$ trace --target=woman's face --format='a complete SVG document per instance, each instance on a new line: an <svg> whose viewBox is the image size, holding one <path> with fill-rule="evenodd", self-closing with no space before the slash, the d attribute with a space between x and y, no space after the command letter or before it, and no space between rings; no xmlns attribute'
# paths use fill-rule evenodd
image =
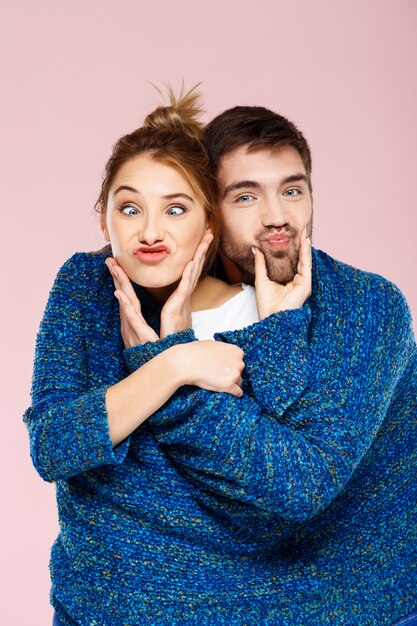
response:
<svg viewBox="0 0 417 626"><path fill-rule="evenodd" d="M111 244L114 257L132 281L152 291L168 296L178 283L187 262L192 259L197 246L208 228L204 207L188 182L174 167L153 159L148 156L143 155L134 158L123 165L115 177L109 191L106 212L101 220L104 236Z"/></svg>

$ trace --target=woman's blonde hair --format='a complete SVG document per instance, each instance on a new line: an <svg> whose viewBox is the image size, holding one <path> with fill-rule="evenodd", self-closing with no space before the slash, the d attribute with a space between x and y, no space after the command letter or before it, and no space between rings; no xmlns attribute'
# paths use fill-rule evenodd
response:
<svg viewBox="0 0 417 626"><path fill-rule="evenodd" d="M207 255L206 270L213 260L217 251L220 233L220 219L217 201L215 180L210 170L208 156L202 144L203 126L198 118L202 112L199 103L198 85L187 92L182 89L180 95L176 98L171 87L167 86L168 106L159 106L145 118L143 126L120 138L113 147L112 155L106 165L100 195L96 203L96 208L101 214L105 214L110 188L117 173L125 163L140 155L144 155L173 167L187 180L204 207L208 224L213 232L214 238Z"/></svg>

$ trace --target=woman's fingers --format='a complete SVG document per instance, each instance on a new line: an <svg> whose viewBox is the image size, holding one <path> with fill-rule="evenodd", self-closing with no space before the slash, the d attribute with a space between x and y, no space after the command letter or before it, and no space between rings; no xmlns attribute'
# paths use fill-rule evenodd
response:
<svg viewBox="0 0 417 626"><path fill-rule="evenodd" d="M203 269L206 256L208 250L211 243L213 239L213 234L209 230L203 237L197 247L192 260L193 262L193 269L191 277L190 287L190 295L194 290L201 275Z"/></svg>
<svg viewBox="0 0 417 626"><path fill-rule="evenodd" d="M131 326L135 331L139 331L143 323L142 320L142 316L139 317L131 301L122 290L117 290L113 293L118 300L124 316Z"/></svg>
<svg viewBox="0 0 417 626"><path fill-rule="evenodd" d="M180 282L176 291L176 293L180 298L179 303L181 307L187 298L190 298L197 284L204 266L205 257L210 244L213 239L212 233L208 232L203 237L201 241L197 247L192 260L188 262L184 269Z"/></svg>
<svg viewBox="0 0 417 626"><path fill-rule="evenodd" d="M228 393L236 397L242 397L243 395L243 391L240 386L236 385L232 385L229 390L226 391L226 393Z"/></svg>
<svg viewBox="0 0 417 626"><path fill-rule="evenodd" d="M173 307L174 304L176 308L181 309L192 294L199 279L204 263L206 253L213 238L212 233L207 233L203 238L197 248L192 260L187 263L184 269L178 286L171 297L169 306Z"/></svg>
<svg viewBox="0 0 417 626"><path fill-rule="evenodd" d="M161 313L161 337L191 327L191 297L199 279L204 265L205 256L213 237L212 232L206 232L197 247L193 257L185 266L178 286L165 303Z"/></svg>
<svg viewBox="0 0 417 626"><path fill-rule="evenodd" d="M122 329L122 334L124 341L126 347L133 347L139 343L143 344L149 341L155 341L159 338L156 333L146 322L142 316L138 314L129 298L120 290L116 290L114 294L119 303Z"/></svg>
<svg viewBox="0 0 417 626"><path fill-rule="evenodd" d="M105 262L113 278L114 283L117 290L123 292L126 296L131 302L136 312L139 314L141 313L141 309L140 304L130 280L124 271L114 258L108 257Z"/></svg>
<svg viewBox="0 0 417 626"><path fill-rule="evenodd" d="M158 337L154 330L148 325L142 315L141 310L140 302L129 279L124 271L113 258L107 258L105 262L112 276L116 290L114 294L119 303L120 318L121 324L121 333L126 348L150 341L156 341Z"/></svg>
<svg viewBox="0 0 417 626"><path fill-rule="evenodd" d="M185 267L180 281L176 289L170 297L166 304L168 305L165 309L171 309L172 313L175 310L180 311L193 291L192 287L195 268L195 261L189 261Z"/></svg>
<svg viewBox="0 0 417 626"><path fill-rule="evenodd" d="M210 245L213 240L213 234L209 230L203 237L196 250L194 256L194 260L196 263L196 269L198 269L200 274L204 265L205 258Z"/></svg>

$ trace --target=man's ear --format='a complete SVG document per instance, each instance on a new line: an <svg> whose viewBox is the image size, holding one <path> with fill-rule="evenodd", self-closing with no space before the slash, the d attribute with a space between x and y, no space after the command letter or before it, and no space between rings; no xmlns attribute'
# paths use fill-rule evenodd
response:
<svg viewBox="0 0 417 626"><path fill-rule="evenodd" d="M106 221L106 216L104 211L102 211L101 216L100 223L104 238L107 242L110 242L110 236L107 228Z"/></svg>

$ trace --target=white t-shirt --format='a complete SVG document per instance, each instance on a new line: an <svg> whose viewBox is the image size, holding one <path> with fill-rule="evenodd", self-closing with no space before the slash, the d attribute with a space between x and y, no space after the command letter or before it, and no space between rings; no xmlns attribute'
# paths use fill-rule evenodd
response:
<svg viewBox="0 0 417 626"><path fill-rule="evenodd" d="M231 298L220 306L216 308L192 312L192 326L196 337L201 340L206 339L213 339L215 332L230 331L240 329L259 321L259 319L256 303L255 290L253 286L242 284L242 291Z"/></svg>

